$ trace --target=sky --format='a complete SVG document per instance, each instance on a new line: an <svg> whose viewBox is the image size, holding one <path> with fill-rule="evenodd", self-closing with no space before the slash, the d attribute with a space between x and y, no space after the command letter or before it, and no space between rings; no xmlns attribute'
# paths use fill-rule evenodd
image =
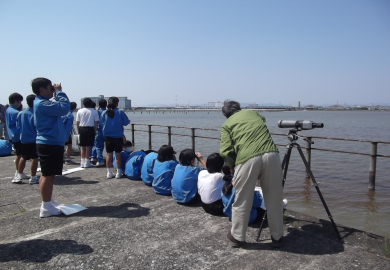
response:
<svg viewBox="0 0 390 270"><path fill-rule="evenodd" d="M341 1L283 0L276 1L182 0L103 1L99 0L67 1L30 1L0 0L0 103L7 104L10 93L17 92L25 96L32 94L30 83L35 77L47 77L54 83L61 83L70 100L79 103L82 97L102 95L109 96L128 96L134 107L155 104L203 104L231 99L246 103L293 105L297 100L304 104L390 104L390 0L345 0Z"/></svg>

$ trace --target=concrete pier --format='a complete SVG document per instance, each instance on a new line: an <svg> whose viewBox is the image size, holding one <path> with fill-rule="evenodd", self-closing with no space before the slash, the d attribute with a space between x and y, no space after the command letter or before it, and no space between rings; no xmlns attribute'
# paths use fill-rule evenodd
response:
<svg viewBox="0 0 390 270"><path fill-rule="evenodd" d="M67 204L75 203L85 206L87 210L68 216L59 216L40 219L38 215L41 201L38 185L29 185L26 179L22 184L12 184L11 180L15 172L13 162L14 156L0 157L0 263L0 269L379 269L390 269L390 259L386 257L384 238L339 225L338 228L344 241L339 241L329 221L314 218L291 211L285 212L285 232L284 247L280 249L272 249L268 226L263 229L260 242L255 241L258 230L258 223L248 228L247 235L247 244L238 249L232 249L226 239L226 234L230 228L230 223L227 217L215 217L205 213L200 206L187 207L176 204L172 198L155 194L152 188L147 186L141 181L133 181L126 178L118 179L106 179L106 167L91 168L63 176L56 177L53 197L56 202ZM64 165L64 169L75 168L78 165Z"/></svg>

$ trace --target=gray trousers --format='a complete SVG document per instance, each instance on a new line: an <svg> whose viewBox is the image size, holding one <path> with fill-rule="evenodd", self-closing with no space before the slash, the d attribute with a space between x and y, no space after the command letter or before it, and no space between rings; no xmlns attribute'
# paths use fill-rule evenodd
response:
<svg viewBox="0 0 390 270"><path fill-rule="evenodd" d="M236 193L234 202L232 206L232 224L231 235L237 240L242 241L246 241L246 233L253 201L253 194L257 179L260 179L260 183L262 190L267 211L267 218L270 231L273 239L278 240L283 236L284 229L283 224L283 198L282 175L281 164L278 152L271 152L256 156L236 166L234 176L234 186Z"/></svg>

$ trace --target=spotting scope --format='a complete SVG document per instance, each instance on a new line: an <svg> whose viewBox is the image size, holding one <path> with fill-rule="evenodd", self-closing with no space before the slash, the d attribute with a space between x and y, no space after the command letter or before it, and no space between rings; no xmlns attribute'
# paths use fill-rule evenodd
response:
<svg viewBox="0 0 390 270"><path fill-rule="evenodd" d="M304 130L310 130L316 128L323 128L325 124L321 123L316 123L312 121L306 120L279 120L278 123L278 127L281 128L294 128Z"/></svg>

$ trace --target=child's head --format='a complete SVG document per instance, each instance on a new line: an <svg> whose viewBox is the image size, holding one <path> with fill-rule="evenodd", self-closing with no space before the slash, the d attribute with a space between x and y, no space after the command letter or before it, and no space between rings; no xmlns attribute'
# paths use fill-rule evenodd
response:
<svg viewBox="0 0 390 270"><path fill-rule="evenodd" d="M14 93L9 96L9 104L17 107L20 107L21 103L23 100L23 96L18 93Z"/></svg>
<svg viewBox="0 0 390 270"><path fill-rule="evenodd" d="M123 150L127 152L128 153L130 153L132 150L132 143L128 140L127 139L123 145Z"/></svg>
<svg viewBox="0 0 390 270"><path fill-rule="evenodd" d="M186 149L182 151L181 152L179 156L179 161L181 165L186 166L193 165L195 161L196 157L194 150L190 149Z"/></svg>
<svg viewBox="0 0 390 270"><path fill-rule="evenodd" d="M174 160L174 151L172 147L173 146L166 145L162 145L159 150L158 153L157 159L159 162L163 162L171 160Z"/></svg>
<svg viewBox="0 0 390 270"><path fill-rule="evenodd" d="M89 98L84 98L83 100L83 104L85 108L93 108L93 101Z"/></svg>
<svg viewBox="0 0 390 270"><path fill-rule="evenodd" d="M114 109L117 108L119 101L120 100L116 97L110 97L108 100L107 111L107 115L111 118L113 118L115 114Z"/></svg>
<svg viewBox="0 0 390 270"><path fill-rule="evenodd" d="M224 195L230 195L232 191L233 187L231 172L231 170L229 166L225 165L223 165L222 171L224 175L223 178L223 179L225 182L223 186L222 191Z"/></svg>
<svg viewBox="0 0 390 270"><path fill-rule="evenodd" d="M77 103L75 102L70 102L70 107L71 111L74 111L77 107Z"/></svg>
<svg viewBox="0 0 390 270"><path fill-rule="evenodd" d="M220 155L219 153L213 153L207 158L206 165L207 169L209 173L220 173L224 164L224 160Z"/></svg>
<svg viewBox="0 0 390 270"><path fill-rule="evenodd" d="M36 95L32 94L30 96L29 94L26 98L27 103L29 107L29 108L33 108L33 106Z"/></svg>
<svg viewBox="0 0 390 270"><path fill-rule="evenodd" d="M100 109L105 108L107 107L107 101L104 99L100 99L99 102L99 108L102 108Z"/></svg>

